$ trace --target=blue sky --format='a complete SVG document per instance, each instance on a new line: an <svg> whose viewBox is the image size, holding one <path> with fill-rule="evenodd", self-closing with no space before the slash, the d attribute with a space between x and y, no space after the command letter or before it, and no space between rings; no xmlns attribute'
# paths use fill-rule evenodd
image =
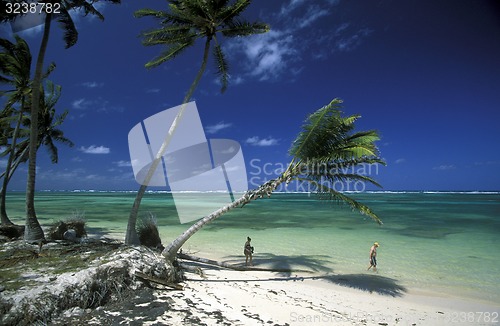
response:
<svg viewBox="0 0 500 326"><path fill-rule="evenodd" d="M388 190L500 190L500 127L500 8L491 1L475 0L451 1L348 1L276 0L272 1L254 1L245 14L245 19L265 21L271 25L270 33L249 38L222 41L230 63L231 83L226 93L220 94L212 59L194 97L208 138L230 138L241 143L249 177L256 182L266 176L256 174L258 170L278 168L289 160L287 152L306 116L337 97L344 100L344 113L362 115L357 125L359 130L377 129L382 138L378 145L388 166L372 171L372 175ZM135 10L147 7L165 9L164 1L123 1L122 5L99 6L106 18L104 22L88 17L74 17L80 34L77 45L65 50L59 26L53 29L45 61L58 64L50 79L63 87L58 110L69 109L69 115L62 128L75 145L72 149L59 145L59 164L51 164L45 150L40 149L38 163L37 189L66 190L80 189L137 190L130 164L127 134L132 127L151 115L180 104L199 67L202 54L201 43L189 49L185 55L152 70L145 69L144 64L161 52L161 47L143 47L138 33L157 25L154 20L147 18L137 19L132 16ZM19 34L27 39L35 55L38 50L42 29L34 28ZM26 169L20 168L10 185L10 190L25 190ZM12 39L10 25L2 25L0 29L1 36ZM5 159L0 159L0 167L5 167Z"/></svg>

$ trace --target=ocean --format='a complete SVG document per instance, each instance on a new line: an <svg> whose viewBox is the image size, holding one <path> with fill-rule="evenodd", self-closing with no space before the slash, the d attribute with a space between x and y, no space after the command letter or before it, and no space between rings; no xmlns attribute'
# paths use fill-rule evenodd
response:
<svg viewBox="0 0 500 326"><path fill-rule="evenodd" d="M312 270L321 275L332 274L353 276L367 273L369 250L374 241L379 242L377 274L391 279L399 286L413 292L465 298L496 304L500 303L500 260L497 255L500 245L500 192L459 192L374 192L349 194L354 198L368 205L379 215L383 222L381 226L346 206L321 200L314 195L303 193L276 193L270 198L260 199L226 214L194 235L182 249L196 255L237 263L244 261L243 248L247 236L251 237L255 250L254 265L287 267ZM56 221L76 215L83 216L87 222L87 230L90 237L111 236L123 240L130 208L135 196L135 192L105 192L80 191L76 192L37 192L36 197L37 215L42 226L47 227ZM142 203L140 216L156 216L162 240L166 244L187 229L190 224L180 224L176 213L171 194L163 192L148 192ZM24 224L25 193L10 192L7 198L7 211L13 223Z"/></svg>

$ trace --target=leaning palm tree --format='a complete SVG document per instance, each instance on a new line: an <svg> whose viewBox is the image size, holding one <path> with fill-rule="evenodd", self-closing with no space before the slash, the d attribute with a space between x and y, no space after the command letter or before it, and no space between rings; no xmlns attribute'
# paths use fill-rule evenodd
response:
<svg viewBox="0 0 500 326"><path fill-rule="evenodd" d="M144 180L141 185L136 196L129 218L125 240L126 244L138 244L139 240L136 231L136 222L140 204L148 185L164 154L177 127L178 123L182 117L186 108L185 104L189 102L206 69L211 48L213 47L213 55L216 61L217 72L220 77L221 87L221 92L225 91L229 83L228 65L218 37L219 33L225 37L236 37L247 36L266 32L270 29L267 24L256 22L250 23L239 19L240 14L250 5L251 0L237 0L232 3L228 0L169 0L168 11L159 11L151 9L143 9L136 12L135 17L142 17L149 16L159 19L161 27L142 33L144 46L165 45L165 50L159 56L146 64L146 68L152 68L171 60L181 54L188 48L195 44L198 39L204 39L204 48L201 65L196 76L184 98L181 108L172 123L167 135L153 161Z"/></svg>
<svg viewBox="0 0 500 326"><path fill-rule="evenodd" d="M100 0L60 0L61 7L59 13L47 13L44 22L43 34L36 63L34 76L33 80L31 108L30 116L32 121L31 125L29 155L29 161L26 194L26 221L25 240L32 242L41 241L45 239L43 231L37 219L35 208L35 189L36 167L36 156L38 140L38 116L40 108L40 88L42 81L42 74L45 56L50 34L52 18L54 18L62 25L64 32L64 38L67 49L77 43L78 33L70 13L71 10L75 9L81 10L86 15L90 14L94 15L103 21L104 17L93 5ZM5 22L14 20L21 15L3 13L0 17L0 22ZM104 0L113 3L120 3L122 0Z"/></svg>
<svg viewBox="0 0 500 326"><path fill-rule="evenodd" d="M369 176L356 173L355 168L363 164L386 164L379 156L378 150L375 144L379 137L376 131L353 132L354 128L354 122L361 116L357 115L343 117L339 111L342 100L335 99L308 117L301 131L293 143L289 152L292 158L287 170L276 178L268 181L256 189L248 191L239 199L228 205L204 217L194 224L172 242L164 249L163 254L169 261L173 261L178 251L187 240L205 225L211 222L233 208L241 207L256 199L270 196L282 183L297 182L304 182L310 185L310 190L325 198L345 203L361 213L368 216L378 223L382 223L378 216L367 206L342 193L335 189L336 182L359 181L381 186Z"/></svg>

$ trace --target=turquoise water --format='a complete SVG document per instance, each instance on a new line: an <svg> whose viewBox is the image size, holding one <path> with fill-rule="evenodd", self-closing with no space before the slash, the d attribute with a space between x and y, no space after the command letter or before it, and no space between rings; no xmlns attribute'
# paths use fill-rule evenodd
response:
<svg viewBox="0 0 500 326"><path fill-rule="evenodd" d="M365 193L351 195L378 213L385 224L380 226L346 207L318 200L313 194L276 194L269 199L258 200L241 209L231 211L199 232L186 243L184 249L202 255L235 262L242 260L242 248L247 236L252 237L255 250L255 264L273 264L314 270L322 274L332 273L346 275L366 273L369 249L374 241L378 241L378 275L390 278L410 291L427 291L496 303L500 302L500 260L497 255L500 245L500 193ZM122 192L39 192L36 198L37 213L42 226L48 226L54 221L82 213L87 221L89 234L111 233L123 239L129 213L135 194ZM188 228L189 224L179 224L171 196L166 193L147 193L141 208L142 216L151 213L156 216L164 245ZM15 223L24 223L24 193L9 193L6 211Z"/></svg>

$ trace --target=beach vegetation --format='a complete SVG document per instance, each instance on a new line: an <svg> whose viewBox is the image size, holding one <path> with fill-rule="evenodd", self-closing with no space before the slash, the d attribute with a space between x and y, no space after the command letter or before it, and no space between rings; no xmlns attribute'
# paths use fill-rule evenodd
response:
<svg viewBox="0 0 500 326"><path fill-rule="evenodd" d="M51 226L48 232L48 238L52 240L66 240L65 233L69 230L73 230L76 239L80 239L86 237L87 233L85 227L86 222L83 215L74 214L74 216L67 219L63 221L58 221Z"/></svg>
<svg viewBox="0 0 500 326"><path fill-rule="evenodd" d="M104 16L94 7L98 0L93 1L79 0L66 0L61 2L60 10L57 14L53 12L46 12L43 27L43 33L36 62L34 75L32 83L30 114L31 119L28 161L28 171L26 193L26 213L25 232L24 237L26 241L34 242L45 241L44 233L37 219L35 208L35 189L36 167L37 148L39 133L39 117L41 105L40 103L45 56L51 30L51 26L53 18L63 27L66 49L76 44L78 37L78 32L70 12L73 10L79 10L86 16L90 14L103 20ZM21 13L16 14L15 12L10 13L4 12L0 17L0 22L8 22L20 17ZM101 0L113 3L120 3L120 0Z"/></svg>
<svg viewBox="0 0 500 326"><path fill-rule="evenodd" d="M159 233L157 221L155 216L151 212L149 214L141 218L139 223L137 225L137 232L141 245L154 249L163 250L164 248L162 244L161 239Z"/></svg>
<svg viewBox="0 0 500 326"><path fill-rule="evenodd" d="M266 182L255 189L246 192L242 197L202 218L195 223L183 233L166 246L162 254L169 260L173 261L182 245L193 235L203 227L232 209L238 207L242 207L254 200L270 196L282 183L298 182L310 184L309 188L321 198L349 205L353 209L370 218L377 223L382 224L381 218L367 206L357 201L334 187L335 182L343 182L352 181L372 184L381 187L376 181L367 175L354 172L359 170L352 168L362 164L386 164L379 156L379 151L375 143L379 138L378 133L374 130L355 132L355 122L361 117L358 115L344 116L341 110L342 100L335 99L309 116L288 152L292 158L286 169L277 177Z"/></svg>
<svg viewBox="0 0 500 326"><path fill-rule="evenodd" d="M226 91L229 81L229 67L226 56L222 48L220 36L231 38L248 36L269 31L269 27L266 23L245 21L240 17L250 4L252 0L237 0L233 2L226 0L209 1L189 0L169 0L167 10L163 11L145 8L135 12L135 18L150 17L159 20L159 27L143 32L141 36L143 45L148 46L155 46L159 45L165 47L162 53L157 57L145 64L145 68L153 68L171 60L182 54L199 40L204 40L204 48L200 67L184 98L181 108L174 119L166 137L149 168L148 172L138 191L131 210L128 222L125 240L126 244L138 244L139 240L136 231L136 223L140 205L149 183L153 176L170 142L172 136L185 111L185 104L189 102L206 69L210 52L211 50L215 61L216 69L221 85L221 92Z"/></svg>

